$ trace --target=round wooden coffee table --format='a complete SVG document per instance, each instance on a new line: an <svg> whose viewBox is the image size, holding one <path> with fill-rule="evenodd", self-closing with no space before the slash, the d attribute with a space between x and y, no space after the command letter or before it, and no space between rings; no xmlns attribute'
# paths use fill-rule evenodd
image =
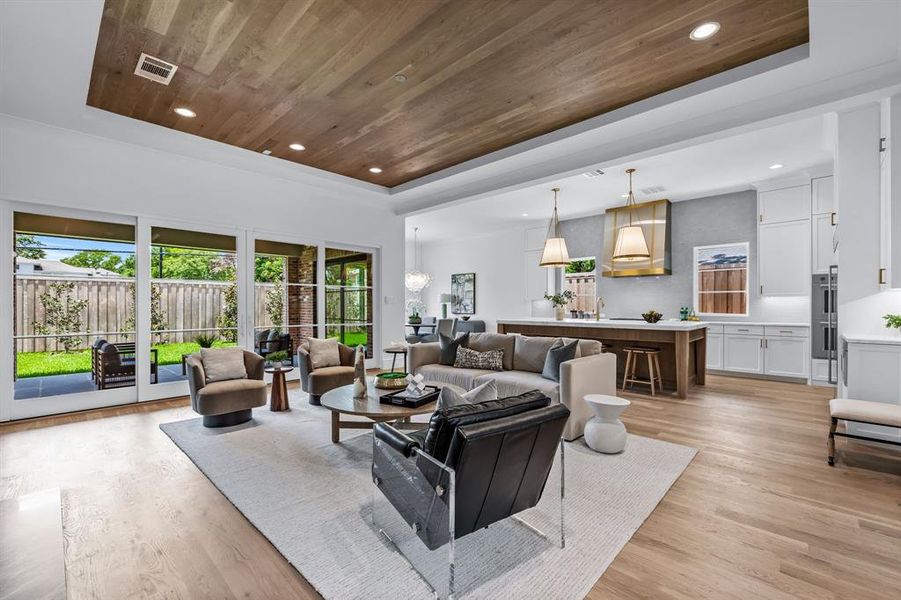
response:
<svg viewBox="0 0 901 600"><path fill-rule="evenodd" d="M417 408L409 408L388 404L382 404L379 400L380 396L398 390L383 390L374 387L374 382L370 381L368 387L368 399L353 399L353 385L346 385L329 391L321 396L321 406L331 411L331 425L332 441L337 444L340 440L340 429L371 429L376 422L393 421L396 427L403 429L419 429L425 427L425 423L410 423L410 416L433 413L436 408L437 400L425 404ZM371 421L350 421L340 419L341 414L353 415L365 417Z"/></svg>

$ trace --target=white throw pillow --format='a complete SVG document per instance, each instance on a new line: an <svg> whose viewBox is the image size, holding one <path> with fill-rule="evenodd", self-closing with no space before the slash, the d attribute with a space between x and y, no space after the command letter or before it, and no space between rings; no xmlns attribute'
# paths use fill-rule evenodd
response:
<svg viewBox="0 0 901 600"><path fill-rule="evenodd" d="M312 366L314 370L322 367L341 366L338 339L327 339L309 338L309 354Z"/></svg>
<svg viewBox="0 0 901 600"><path fill-rule="evenodd" d="M207 383L221 381L247 378L243 352L242 348L201 348L201 356Z"/></svg>
<svg viewBox="0 0 901 600"><path fill-rule="evenodd" d="M498 399L498 389L495 381L491 380L467 392L461 394L451 387L443 387L440 392L437 407L439 410L467 404L474 404L486 401Z"/></svg>

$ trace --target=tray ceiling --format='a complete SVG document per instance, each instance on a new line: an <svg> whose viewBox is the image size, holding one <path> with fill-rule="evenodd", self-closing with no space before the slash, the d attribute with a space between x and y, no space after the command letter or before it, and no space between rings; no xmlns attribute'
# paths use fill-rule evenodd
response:
<svg viewBox="0 0 901 600"><path fill-rule="evenodd" d="M807 42L809 38L807 0L613 0L609 1L479 0L427 1L417 0L153 0L106 0L101 23L87 101L87 105L258 152L271 151L272 156L390 187L400 184ZM132 74L142 52L179 66L169 86ZM692 27L709 20L721 22L722 30L711 39L699 42L688 39ZM188 107L198 115L188 119L172 112L175 107ZM303 144L305 151L291 150L291 143Z"/></svg>

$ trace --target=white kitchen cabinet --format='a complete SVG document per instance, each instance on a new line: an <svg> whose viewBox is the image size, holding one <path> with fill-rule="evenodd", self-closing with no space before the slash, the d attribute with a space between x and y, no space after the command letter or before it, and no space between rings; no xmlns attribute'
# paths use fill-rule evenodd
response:
<svg viewBox="0 0 901 600"><path fill-rule="evenodd" d="M901 345L849 341L843 340L843 351L842 380L845 397L856 399L893 404L901 404ZM894 441L901 441L901 429L858 423L848 423L849 433Z"/></svg>
<svg viewBox="0 0 901 600"><path fill-rule="evenodd" d="M809 213L804 220L766 224L758 226L758 264L759 294L763 296L800 296L809 295L810 281L810 251L811 243Z"/></svg>
<svg viewBox="0 0 901 600"><path fill-rule="evenodd" d="M811 213L817 215L835 212L834 179L831 175L826 177L815 178L811 180Z"/></svg>
<svg viewBox="0 0 901 600"><path fill-rule="evenodd" d="M764 373L763 337L759 335L727 334L723 335L723 370L750 373Z"/></svg>
<svg viewBox="0 0 901 600"><path fill-rule="evenodd" d="M827 273L830 265L836 265L838 259L837 254L834 250L833 238L835 231L834 213L814 215L812 219L813 273Z"/></svg>
<svg viewBox="0 0 901 600"><path fill-rule="evenodd" d="M811 211L811 185L805 185L797 186L767 191L758 192L758 202L759 222L763 224L800 220L809 218Z"/></svg>
<svg viewBox="0 0 901 600"><path fill-rule="evenodd" d="M799 337L768 337L764 338L764 374L785 377L807 378L810 358L808 343L808 339Z"/></svg>
<svg viewBox="0 0 901 600"><path fill-rule="evenodd" d="M712 333L708 331L706 346L706 369L723 370L723 333Z"/></svg>

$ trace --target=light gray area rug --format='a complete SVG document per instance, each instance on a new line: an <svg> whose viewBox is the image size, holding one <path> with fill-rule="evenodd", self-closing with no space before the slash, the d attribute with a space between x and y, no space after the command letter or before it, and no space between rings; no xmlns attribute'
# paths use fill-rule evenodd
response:
<svg viewBox="0 0 901 600"><path fill-rule="evenodd" d="M344 429L340 445L331 443L328 410L307 405L305 394L291 390L291 412L276 413L256 408L252 422L219 430L204 429L200 418L161 425L162 429L218 488L326 599L431 598L428 589L400 556L386 546L369 524L369 512L373 486L370 478L371 432ZM497 572L463 597L468 598L583 598L692 460L696 449L632 435L624 454L600 455L587 448L581 440L567 445L565 455L566 491L566 549L545 545L525 550L502 542L493 547L481 545L485 564L498 565ZM513 568L499 566L513 558L502 553L520 552Z"/></svg>

